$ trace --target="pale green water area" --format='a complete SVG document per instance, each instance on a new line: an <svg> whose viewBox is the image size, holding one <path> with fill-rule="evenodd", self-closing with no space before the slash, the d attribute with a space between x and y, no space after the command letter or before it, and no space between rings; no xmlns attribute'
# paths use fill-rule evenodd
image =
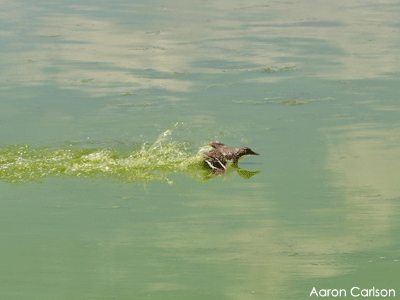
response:
<svg viewBox="0 0 400 300"><path fill-rule="evenodd" d="M313 288L321 295L328 289L346 290L347 294L336 298L352 298L351 288L369 289L394 290L386 298L400 298L400 5L398 1L260 1L256 0L240 1L123 1L10 1L0 0L0 299L130 299L217 300L316 299ZM249 147L262 155L243 157L237 166L229 165L226 174L215 177L202 159L207 143L218 140L232 147Z"/></svg>

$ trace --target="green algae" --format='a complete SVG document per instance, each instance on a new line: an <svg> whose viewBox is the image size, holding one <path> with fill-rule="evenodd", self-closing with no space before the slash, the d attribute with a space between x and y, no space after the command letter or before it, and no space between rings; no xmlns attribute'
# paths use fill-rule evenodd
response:
<svg viewBox="0 0 400 300"><path fill-rule="evenodd" d="M263 73L270 73L283 72L296 70L297 69L293 66L286 66L284 67L269 67L253 70Z"/></svg>
<svg viewBox="0 0 400 300"><path fill-rule="evenodd" d="M331 97L320 98L316 98L298 99L299 100L292 99L288 99L284 100L283 101L281 97L277 97L272 99L266 98L263 100L256 101L252 100L232 100L233 103L240 104L246 104L257 105L270 104L291 105L293 106L307 104L314 102L331 101L336 99Z"/></svg>
<svg viewBox="0 0 400 300"><path fill-rule="evenodd" d="M153 106L156 104L152 103L121 103L117 104L112 104L112 106L121 107L144 107Z"/></svg>
<svg viewBox="0 0 400 300"><path fill-rule="evenodd" d="M66 176L75 177L112 178L129 182L142 181L147 182L155 180L170 182L168 175L181 171L186 172L197 163L196 156L192 156L184 150L184 145L175 143L160 143L159 139L152 145L143 144L140 148L124 154L116 148L94 149L64 149L34 148L27 145L12 145L0 150L0 179L10 182L26 182L50 176Z"/></svg>
<svg viewBox="0 0 400 300"><path fill-rule="evenodd" d="M335 100L335 98L330 97L327 97L323 98L312 98L304 100L296 100L290 99L278 102L280 103L278 104L285 105L299 105L306 104L314 102L329 101Z"/></svg>
<svg viewBox="0 0 400 300"><path fill-rule="evenodd" d="M40 38L54 38L62 36L59 34L49 35L45 35L41 34L43 35L36 35Z"/></svg>
<svg viewBox="0 0 400 300"><path fill-rule="evenodd" d="M312 102L309 100L297 101L292 99L288 99L290 100L287 100L279 102L279 104L284 105L300 105Z"/></svg>
<svg viewBox="0 0 400 300"><path fill-rule="evenodd" d="M0 180L12 183L35 181L40 182L40 179L50 176L104 178L112 178L126 182L140 182L161 181L172 183L173 181L169 178L172 174L180 172L185 173L200 182L208 181L211 177L211 171L205 166L202 154L192 155L185 147L184 143L168 142L167 138L174 129L165 131L153 144L145 143L136 149L122 151L117 148L102 148L80 149L68 147L63 149L54 149L43 147L34 148L28 145L11 145L0 149Z"/></svg>
<svg viewBox="0 0 400 300"><path fill-rule="evenodd" d="M233 103L240 104L250 104L259 105L267 103L264 101L260 101L246 100L232 100Z"/></svg>

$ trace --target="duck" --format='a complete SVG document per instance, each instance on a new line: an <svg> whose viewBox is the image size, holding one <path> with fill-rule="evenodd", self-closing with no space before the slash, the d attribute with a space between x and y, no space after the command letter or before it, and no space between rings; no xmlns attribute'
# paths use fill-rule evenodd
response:
<svg viewBox="0 0 400 300"><path fill-rule="evenodd" d="M255 152L251 149L247 147L241 148L230 148L224 144L219 142L212 142L208 144L214 149L204 153L206 157L205 161L212 170L212 175L220 175L225 173L227 166L227 161L232 161L236 165L238 162L239 158L245 155L261 155Z"/></svg>

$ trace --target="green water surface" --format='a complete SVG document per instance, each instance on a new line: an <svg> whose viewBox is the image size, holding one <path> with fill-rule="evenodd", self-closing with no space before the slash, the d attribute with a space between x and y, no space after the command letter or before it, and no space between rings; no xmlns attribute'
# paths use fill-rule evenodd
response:
<svg viewBox="0 0 400 300"><path fill-rule="evenodd" d="M168 1L37 1L33 3L0 1L0 299L230 299L309 299L312 289L345 289L349 299L351 288L395 290L397 299L400 294L400 198L399 53L400 43L399 6L397 2L349 1ZM214 177L204 163L202 154L208 143L217 140L233 147L250 147L261 155L245 157L222 176Z"/></svg>

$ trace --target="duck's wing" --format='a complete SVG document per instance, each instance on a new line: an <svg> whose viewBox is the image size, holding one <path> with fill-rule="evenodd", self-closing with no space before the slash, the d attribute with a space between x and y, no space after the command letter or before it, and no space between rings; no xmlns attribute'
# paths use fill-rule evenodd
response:
<svg viewBox="0 0 400 300"><path fill-rule="evenodd" d="M211 158L214 157L214 153L213 150L205 152L202 154L206 155L206 156Z"/></svg>
<svg viewBox="0 0 400 300"><path fill-rule="evenodd" d="M223 159L221 160L217 158L212 158L208 159L205 159L205 161L210 167L214 169L217 168L219 169L220 168L226 169L227 162L224 160Z"/></svg>
<svg viewBox="0 0 400 300"><path fill-rule="evenodd" d="M212 160L217 161L223 164L224 165L228 164L227 163L224 156L220 151L216 149L211 149L213 150L204 153L204 155L205 155Z"/></svg>
<svg viewBox="0 0 400 300"><path fill-rule="evenodd" d="M226 146L225 144L218 142L212 142L208 144L215 149L217 149L217 148L222 146Z"/></svg>

